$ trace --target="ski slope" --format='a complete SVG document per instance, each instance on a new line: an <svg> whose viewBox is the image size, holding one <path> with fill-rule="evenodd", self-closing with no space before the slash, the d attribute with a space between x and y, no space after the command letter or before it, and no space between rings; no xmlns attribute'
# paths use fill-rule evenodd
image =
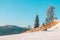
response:
<svg viewBox="0 0 60 40"><path fill-rule="evenodd" d="M38 32L26 33L14 35L2 36L0 36L0 40L60 40L60 31L49 32L45 31L46 32L42 31L38 31Z"/></svg>

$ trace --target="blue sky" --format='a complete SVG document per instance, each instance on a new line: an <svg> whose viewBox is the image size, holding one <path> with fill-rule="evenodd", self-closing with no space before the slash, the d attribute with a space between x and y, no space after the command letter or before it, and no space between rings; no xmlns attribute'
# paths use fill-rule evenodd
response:
<svg viewBox="0 0 60 40"><path fill-rule="evenodd" d="M34 24L35 18L37 13L39 16L39 20L41 25L45 20L46 16L46 12L49 7L49 6L53 5L55 8L55 13L54 11L55 15L56 16L57 16L59 20L60 18L60 0L0 0L0 25L8 25L6 24L10 25L8 24L13 25L22 26L26 26L30 24L31 25L33 26Z"/></svg>

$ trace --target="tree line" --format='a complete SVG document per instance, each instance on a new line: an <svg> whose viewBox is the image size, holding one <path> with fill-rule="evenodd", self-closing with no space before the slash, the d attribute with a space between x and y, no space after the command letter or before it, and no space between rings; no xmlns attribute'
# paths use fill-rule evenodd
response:
<svg viewBox="0 0 60 40"><path fill-rule="evenodd" d="M42 24L44 25L55 20L56 19L58 18L56 17L55 16L54 12L55 8L52 6L50 6L47 11L46 16L45 22ZM39 17L37 13L35 20L34 27L35 28L39 27Z"/></svg>

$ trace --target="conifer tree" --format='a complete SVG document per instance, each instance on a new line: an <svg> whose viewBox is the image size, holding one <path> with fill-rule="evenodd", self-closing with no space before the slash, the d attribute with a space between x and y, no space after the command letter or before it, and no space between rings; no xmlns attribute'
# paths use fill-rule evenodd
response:
<svg viewBox="0 0 60 40"><path fill-rule="evenodd" d="M34 29L35 28L39 27L39 19L37 14L36 16L34 25Z"/></svg>
<svg viewBox="0 0 60 40"><path fill-rule="evenodd" d="M43 25L45 25L44 22Z"/></svg>

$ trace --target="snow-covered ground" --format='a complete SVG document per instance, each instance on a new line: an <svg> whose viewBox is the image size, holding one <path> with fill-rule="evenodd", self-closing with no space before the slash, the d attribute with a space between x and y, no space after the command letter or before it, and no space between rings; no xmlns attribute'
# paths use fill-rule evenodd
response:
<svg viewBox="0 0 60 40"><path fill-rule="evenodd" d="M59 23L46 31L40 31L28 33L24 33L20 34L12 35L0 36L0 40L60 40L60 21ZM50 30L51 30L51 31L50 32ZM54 30L54 31L53 32L53 30Z"/></svg>
<svg viewBox="0 0 60 40"><path fill-rule="evenodd" d="M19 34L13 35L4 36L0 36L0 40L60 40L60 31L46 32L48 31L43 32L45 31L38 31L38 32L26 33Z"/></svg>
<svg viewBox="0 0 60 40"><path fill-rule="evenodd" d="M54 26L53 27L48 29L48 31L59 31L60 29L60 20L59 23Z"/></svg>

